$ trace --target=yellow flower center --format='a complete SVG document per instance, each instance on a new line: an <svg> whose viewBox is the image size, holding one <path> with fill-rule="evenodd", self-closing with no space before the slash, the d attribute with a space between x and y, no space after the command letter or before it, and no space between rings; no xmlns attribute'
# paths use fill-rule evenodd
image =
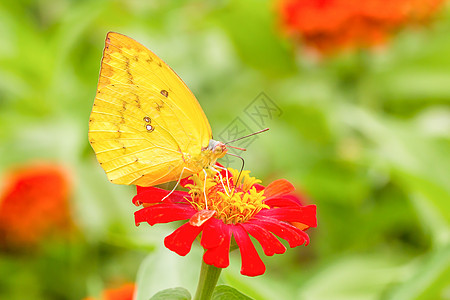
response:
<svg viewBox="0 0 450 300"><path fill-rule="evenodd" d="M269 207L263 203L265 198L263 191L258 192L253 185L262 182L254 177L250 177L250 171L244 171L240 174L236 169L228 168L233 177L220 176L217 172L207 170L206 182L204 171L193 175L189 178L194 182L185 186L190 189L189 193L192 199L191 204L199 210L207 209L216 211L215 217L222 220L225 224L234 224L244 222L248 220L261 210ZM234 181L239 178L238 182L235 185ZM207 201L205 203L205 193Z"/></svg>

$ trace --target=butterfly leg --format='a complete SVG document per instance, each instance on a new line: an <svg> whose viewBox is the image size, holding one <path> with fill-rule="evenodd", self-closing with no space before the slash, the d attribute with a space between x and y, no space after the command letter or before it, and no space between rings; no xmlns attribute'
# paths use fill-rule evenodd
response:
<svg viewBox="0 0 450 300"><path fill-rule="evenodd" d="M183 167L183 168L180 175L178 180L177 181L177 182L172 190L165 196L160 200L163 201L173 193L176 189L180 182L181 181L184 170L187 170L193 173L193 171L186 167Z"/></svg>
<svg viewBox="0 0 450 300"><path fill-rule="evenodd" d="M227 184L229 190L231 190L229 183L229 172L227 168L217 165L214 166L222 170L224 170L226 174ZM215 167L212 167L213 170L219 172L213 168Z"/></svg>
<svg viewBox="0 0 450 300"><path fill-rule="evenodd" d="M204 175L205 175L204 184L204 189L203 193L204 191L205 205L205 209L208 210L207 200L206 191L206 190L207 174L205 169L203 169Z"/></svg>
<svg viewBox="0 0 450 300"><path fill-rule="evenodd" d="M223 181L223 178L221 173L213 167L209 167L212 171L217 172L220 178L221 183L227 196L230 196L228 192L229 189L230 191L231 189L229 185L228 170L226 168L216 165L215 167L226 171L226 175L228 190L225 188Z"/></svg>

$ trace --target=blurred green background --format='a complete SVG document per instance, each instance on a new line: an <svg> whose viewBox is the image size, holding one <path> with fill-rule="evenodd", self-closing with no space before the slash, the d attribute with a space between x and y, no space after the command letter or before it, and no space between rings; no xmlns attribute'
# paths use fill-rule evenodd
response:
<svg viewBox="0 0 450 300"><path fill-rule="evenodd" d="M399 31L384 48L373 52L345 53L320 60L314 59L298 45L283 37L271 1L114 1L20 1L0 2L0 177L12 167L36 161L52 161L69 168L73 185L71 200L72 216L80 232L67 240L45 242L37 249L24 253L0 252L0 299L80 299L120 282L138 282L138 299L147 299L157 291L166 287L184 286L194 293L200 265L201 250L196 244L191 254L182 258L163 247L163 238L174 229L175 225L135 227L131 200L135 188L110 184L98 163L87 139L89 116L95 94L105 35L110 30L132 37L153 51L171 66L193 91L204 110L216 135L222 132L238 117L254 130L260 129L245 114L246 109L262 91L282 111L268 121L270 131L259 136L244 154L247 169L266 183L281 177L288 179L318 207L318 228L308 230L312 241L309 246L290 249L283 255L262 258L268 267L265 275L255 278L239 276L240 260L238 253L233 254L231 267L223 272L220 280L257 299L450 299L450 9L446 6L427 27Z"/></svg>

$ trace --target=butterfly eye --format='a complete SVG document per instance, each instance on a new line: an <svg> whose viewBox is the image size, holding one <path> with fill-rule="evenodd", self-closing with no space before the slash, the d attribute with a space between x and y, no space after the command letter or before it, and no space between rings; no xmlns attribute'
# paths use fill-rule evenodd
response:
<svg viewBox="0 0 450 300"><path fill-rule="evenodd" d="M161 92L160 93L167 98L168 96L168 91L166 90L161 90Z"/></svg>
<svg viewBox="0 0 450 300"><path fill-rule="evenodd" d="M144 127L146 128L148 132L151 132L155 130L153 129L155 129L152 125L148 124Z"/></svg>

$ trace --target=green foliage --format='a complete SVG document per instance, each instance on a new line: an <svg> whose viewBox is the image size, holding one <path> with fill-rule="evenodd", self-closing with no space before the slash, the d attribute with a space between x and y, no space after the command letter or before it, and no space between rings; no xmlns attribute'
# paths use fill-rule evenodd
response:
<svg viewBox="0 0 450 300"><path fill-rule="evenodd" d="M214 300L248 300L253 299L246 296L237 290L229 286L223 285L217 285L215 289L212 298Z"/></svg>
<svg viewBox="0 0 450 300"><path fill-rule="evenodd" d="M136 300L147 300L152 295L163 289L169 289L174 287L181 286L188 289L192 295L194 294L200 271L199 267L201 262L202 252L198 247L194 248L191 253L185 257L181 257L174 253L169 251L162 246L162 238L171 232L167 230L162 234L157 235L160 237L159 246L155 252L148 255L146 259L142 261L136 277L136 283L139 288L136 295Z"/></svg>
<svg viewBox="0 0 450 300"><path fill-rule="evenodd" d="M172 288L161 291L156 294L152 297L151 296L150 300L165 300L163 299L172 300L190 300L191 296L189 292L185 289L180 287L176 288Z"/></svg>

